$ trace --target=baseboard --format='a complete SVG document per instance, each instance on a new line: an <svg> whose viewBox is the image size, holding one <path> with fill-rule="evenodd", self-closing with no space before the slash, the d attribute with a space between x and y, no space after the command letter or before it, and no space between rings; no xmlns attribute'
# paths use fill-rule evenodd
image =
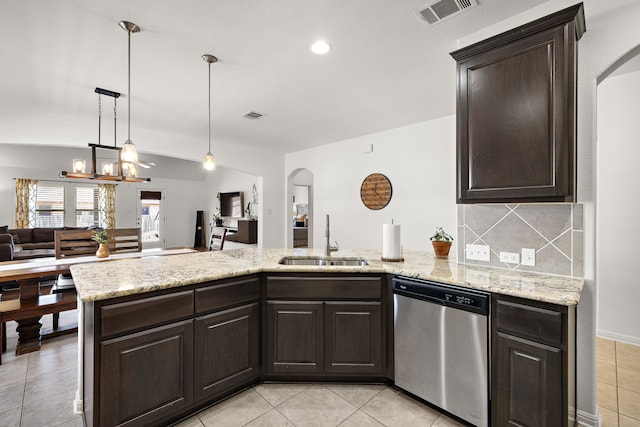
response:
<svg viewBox="0 0 640 427"><path fill-rule="evenodd" d="M597 329L596 334L599 337L617 341L638 346L640 346L640 338L638 337L631 336L617 333L603 330L601 329Z"/></svg>
<svg viewBox="0 0 640 427"><path fill-rule="evenodd" d="M589 427L599 427L601 424L601 418L598 406L596 408L597 413L595 414L588 413L584 411L578 410L577 413L576 425L580 426Z"/></svg>

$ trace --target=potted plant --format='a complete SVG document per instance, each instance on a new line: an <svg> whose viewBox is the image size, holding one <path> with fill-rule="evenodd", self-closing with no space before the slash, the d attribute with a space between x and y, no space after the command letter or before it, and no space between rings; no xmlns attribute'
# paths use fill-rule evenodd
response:
<svg viewBox="0 0 640 427"><path fill-rule="evenodd" d="M212 218L212 222L210 225L210 227L214 226L219 227L223 226L223 219L221 213L220 202L221 194L222 193L218 192L216 197L217 199L217 204L215 213L214 213Z"/></svg>
<svg viewBox="0 0 640 427"><path fill-rule="evenodd" d="M108 239L107 230L97 230L91 239L98 243L99 247L95 255L99 258L105 258L109 256L109 251L107 245Z"/></svg>
<svg viewBox="0 0 640 427"><path fill-rule="evenodd" d="M443 227L436 227L435 233L430 237L436 258L447 258L452 244L453 238L451 235L444 231Z"/></svg>

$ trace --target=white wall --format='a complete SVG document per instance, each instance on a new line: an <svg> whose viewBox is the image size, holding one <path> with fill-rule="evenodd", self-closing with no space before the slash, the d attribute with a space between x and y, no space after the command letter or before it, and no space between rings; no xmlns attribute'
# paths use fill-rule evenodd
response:
<svg viewBox="0 0 640 427"><path fill-rule="evenodd" d="M598 196L597 212L598 308L597 335L640 345L640 312L636 306L640 297L637 272L632 266L637 262L637 245L640 238L640 219L638 215L640 199L637 194L637 185L640 181L640 169L637 164L640 153L638 138L640 134L640 106L637 101L640 96L640 72L634 72L607 78L598 86L597 192Z"/></svg>
<svg viewBox="0 0 640 427"><path fill-rule="evenodd" d="M452 234L456 232L455 175L455 116L443 118L394 129L285 155L285 177L299 168L307 168L313 175L313 216L316 226L313 231L315 248L324 248L325 214L331 214L331 240L337 240L341 248L382 248L382 224L393 222L402 226L402 245L406 249L432 250L429 239L436 226L442 226ZM360 187L365 177L376 172L384 174L390 179L393 189L392 199L387 207L377 211L366 208L360 200ZM363 153L363 147L373 144L373 153ZM288 226L290 220L288 214L286 220Z"/></svg>
<svg viewBox="0 0 640 427"><path fill-rule="evenodd" d="M255 176L258 183L259 199L257 214L259 218L258 225L258 245L267 248L281 248L285 246L286 231L283 220L285 214L284 203L285 196L284 175L284 154L272 150L226 144L224 154L224 166L229 169L234 169Z"/></svg>
<svg viewBox="0 0 640 427"><path fill-rule="evenodd" d="M253 203L252 188L254 184L258 185L258 178L250 174L233 169L219 167L216 171L208 176L206 182L206 196L208 200L205 216L207 226L211 222L213 214L218 206L218 201L216 197L218 192L243 192L243 212L249 202ZM237 226L237 219L229 218L224 218L225 225L230 226Z"/></svg>

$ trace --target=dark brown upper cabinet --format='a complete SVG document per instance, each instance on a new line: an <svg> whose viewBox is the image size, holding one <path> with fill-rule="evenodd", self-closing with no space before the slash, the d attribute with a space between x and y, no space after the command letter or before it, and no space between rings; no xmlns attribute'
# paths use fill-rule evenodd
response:
<svg viewBox="0 0 640 427"><path fill-rule="evenodd" d="M577 42L585 31L583 4L581 3L561 11L451 53L457 64L457 203L521 202L576 202L576 88Z"/></svg>

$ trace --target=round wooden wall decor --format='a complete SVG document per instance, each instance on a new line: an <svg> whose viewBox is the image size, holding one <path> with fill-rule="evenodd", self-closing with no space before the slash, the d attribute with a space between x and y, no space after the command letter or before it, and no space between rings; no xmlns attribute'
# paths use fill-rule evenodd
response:
<svg viewBox="0 0 640 427"><path fill-rule="evenodd" d="M361 200L366 207L373 210L379 210L387 206L391 199L392 195L392 186L390 180L385 175L378 173L374 173L369 175L363 180L360 191Z"/></svg>

